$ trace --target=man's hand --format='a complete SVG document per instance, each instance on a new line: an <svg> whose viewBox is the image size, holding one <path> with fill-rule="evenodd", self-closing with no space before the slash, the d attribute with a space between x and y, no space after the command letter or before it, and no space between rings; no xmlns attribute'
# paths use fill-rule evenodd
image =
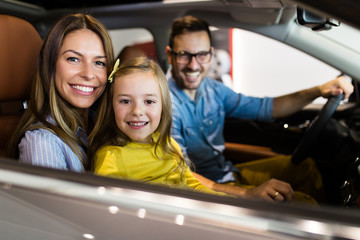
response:
<svg viewBox="0 0 360 240"><path fill-rule="evenodd" d="M321 85L319 87L321 94L322 97L328 98L332 96L340 95L340 94L344 93L344 99L346 99L350 96L354 89L353 85L352 85L347 78L343 76L339 76L339 77L335 79Z"/></svg>
<svg viewBox="0 0 360 240"><path fill-rule="evenodd" d="M238 186L233 185L223 184L217 183L198 174L193 172L194 177L198 179L203 185L213 190L217 191L222 192L236 196L247 197L252 197L259 198L272 201L292 201L294 196L294 192L292 188L288 183L275 179L271 179L261 185L257 187L251 188L246 188Z"/></svg>
<svg viewBox="0 0 360 240"><path fill-rule="evenodd" d="M288 183L275 179L271 179L257 187L248 189L246 192L245 196L260 198L271 201L292 201L294 196L294 192L292 188Z"/></svg>
<svg viewBox="0 0 360 240"><path fill-rule="evenodd" d="M293 93L274 98L272 117L276 119L286 117L298 111L318 97L322 96L326 98L344 93L344 99L348 98L354 89L352 85L346 77L341 76L337 78L321 85L306 89Z"/></svg>

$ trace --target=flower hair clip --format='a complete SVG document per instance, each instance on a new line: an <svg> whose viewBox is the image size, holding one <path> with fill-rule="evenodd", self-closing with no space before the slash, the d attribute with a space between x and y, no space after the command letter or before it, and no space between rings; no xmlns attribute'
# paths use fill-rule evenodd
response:
<svg viewBox="0 0 360 240"><path fill-rule="evenodd" d="M108 80L111 84L113 81L113 75L117 72L119 68L120 61L121 60L117 59L115 64L114 65L113 69L111 73L108 78Z"/></svg>

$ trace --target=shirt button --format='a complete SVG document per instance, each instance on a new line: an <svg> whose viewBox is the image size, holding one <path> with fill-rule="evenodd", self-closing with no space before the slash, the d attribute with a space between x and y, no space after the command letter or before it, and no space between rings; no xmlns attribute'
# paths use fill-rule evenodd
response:
<svg viewBox="0 0 360 240"><path fill-rule="evenodd" d="M201 127L200 126L200 130L203 130L205 128Z"/></svg>
<svg viewBox="0 0 360 240"><path fill-rule="evenodd" d="M213 122L211 119L209 122L210 125L214 123Z"/></svg>

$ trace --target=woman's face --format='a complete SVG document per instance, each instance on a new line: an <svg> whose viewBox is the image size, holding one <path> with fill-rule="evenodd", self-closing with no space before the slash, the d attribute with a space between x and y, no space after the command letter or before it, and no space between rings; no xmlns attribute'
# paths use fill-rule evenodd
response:
<svg viewBox="0 0 360 240"><path fill-rule="evenodd" d="M105 88L107 80L107 63L103 45L99 36L93 32L87 29L82 29L70 33L66 36L60 49L58 58L56 64L55 83L58 93L69 103L75 107L81 109L88 109L101 95Z"/></svg>
<svg viewBox="0 0 360 240"><path fill-rule="evenodd" d="M117 78L114 82L114 86L113 106L116 124L121 131L134 141L144 143L151 143L152 141L151 135L158 127L160 122L162 110L162 103L160 91L157 81L154 78L153 74L149 72L141 72L137 73L134 73Z"/></svg>

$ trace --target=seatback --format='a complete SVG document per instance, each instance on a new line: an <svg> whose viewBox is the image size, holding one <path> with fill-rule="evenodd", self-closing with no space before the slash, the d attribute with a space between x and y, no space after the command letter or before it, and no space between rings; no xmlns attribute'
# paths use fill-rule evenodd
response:
<svg viewBox="0 0 360 240"><path fill-rule="evenodd" d="M28 22L16 17L0 14L0 156L4 155L5 146L12 135L24 111L24 102L29 99L32 80L35 72L35 68L42 43L42 39L34 27Z"/></svg>

